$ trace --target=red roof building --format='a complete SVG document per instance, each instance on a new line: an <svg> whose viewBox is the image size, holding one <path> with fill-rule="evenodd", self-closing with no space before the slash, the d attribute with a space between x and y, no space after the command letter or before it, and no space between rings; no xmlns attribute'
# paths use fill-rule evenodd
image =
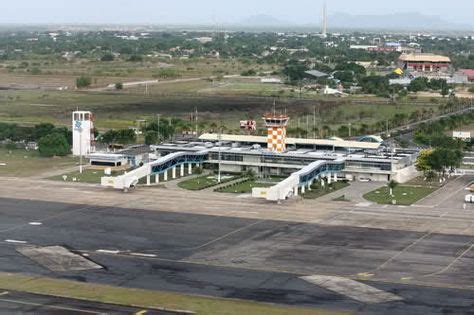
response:
<svg viewBox="0 0 474 315"><path fill-rule="evenodd" d="M459 72L467 76L469 81L470 82L474 82L474 69L460 69Z"/></svg>

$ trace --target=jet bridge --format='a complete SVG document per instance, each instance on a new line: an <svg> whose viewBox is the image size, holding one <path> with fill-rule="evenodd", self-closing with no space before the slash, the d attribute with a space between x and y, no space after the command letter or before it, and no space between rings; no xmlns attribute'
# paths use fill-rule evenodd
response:
<svg viewBox="0 0 474 315"><path fill-rule="evenodd" d="M253 197L260 198L264 198L270 201L279 201L284 200L292 196L297 196L299 192L304 193L306 189L310 190L314 181L326 177L329 184L332 180L337 181L337 174L345 168L345 158L332 161L317 161L310 164L298 171L292 174L286 179L271 187L267 188L253 188L252 193Z"/></svg>
<svg viewBox="0 0 474 315"><path fill-rule="evenodd" d="M188 167L188 174L192 174L192 164L198 165L202 164L204 160L206 160L208 156L208 150L204 150L197 152L178 152L167 155L124 174L116 177L102 177L101 181L101 185L105 187L111 187L115 189L127 190L136 186L142 178L147 178L147 184L151 184L151 177L155 175L155 183L159 183L159 175L163 173L166 181L168 178L168 171L171 170L171 177L176 178L178 167L181 176L184 176L186 164Z"/></svg>

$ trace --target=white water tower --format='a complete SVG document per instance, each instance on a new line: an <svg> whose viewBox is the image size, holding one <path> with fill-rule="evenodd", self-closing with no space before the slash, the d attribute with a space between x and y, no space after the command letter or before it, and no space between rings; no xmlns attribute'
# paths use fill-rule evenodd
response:
<svg viewBox="0 0 474 315"><path fill-rule="evenodd" d="M93 124L93 116L91 112L87 111L75 111L72 115L73 149L73 156L82 156L87 155L93 152L94 148L93 143L94 143Z"/></svg>

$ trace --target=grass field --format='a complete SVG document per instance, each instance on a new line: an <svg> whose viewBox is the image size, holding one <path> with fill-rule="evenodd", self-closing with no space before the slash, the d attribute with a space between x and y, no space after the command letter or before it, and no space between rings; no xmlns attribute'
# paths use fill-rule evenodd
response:
<svg viewBox="0 0 474 315"><path fill-rule="evenodd" d="M252 188L257 187L263 187L261 188L270 187L274 185L275 184L266 183L262 183L255 180L248 180L250 181L245 181L229 187L222 189L218 190L218 192L225 193L234 193L239 194L250 193L252 192Z"/></svg>
<svg viewBox="0 0 474 315"><path fill-rule="evenodd" d="M274 315L313 315L345 314L342 312L321 310L321 309L284 306L247 301L177 294L165 292L136 289L132 289L96 284L18 274L0 273L0 289L5 290L16 291L47 295L112 304L126 305L147 308L156 308L176 310L186 310L198 314L245 315L275 314Z"/></svg>
<svg viewBox="0 0 474 315"><path fill-rule="evenodd" d="M40 157L37 151L28 151L21 149L11 151L1 148L0 149L0 163L5 163L6 165L0 167L0 176L13 176L24 177L37 175L48 171L53 171L75 166L78 163L78 159L73 157L60 157L48 158Z"/></svg>
<svg viewBox="0 0 474 315"><path fill-rule="evenodd" d="M204 81L195 81L179 84L170 83L159 86L155 89L171 88L174 92L169 94L165 91L160 94L151 94L120 92L38 91L2 91L0 98L0 122L10 122L25 125L32 125L44 122L70 126L71 112L76 109L89 110L95 114L98 129L125 128L135 125L135 120L142 119L153 121L157 115L178 117L189 121L190 114L199 109L199 123L215 123L225 125L228 131L239 132L239 120L256 119L262 128L261 118L262 114L272 109L274 97L258 97L247 89L238 94L226 94L230 91L221 94L201 93L177 95L183 86L200 91L211 83ZM437 108L432 106L406 104L397 106L390 104L374 104L375 98L355 98L335 99L316 97L308 99L289 98L285 97L277 99L277 110L286 110L291 117L289 128L312 129L315 116L317 128L327 124L333 129L352 121L354 126L360 124L370 124L390 118L399 112L408 114L421 108ZM258 87L261 83L246 83L244 85L256 85L252 89L269 89L274 87Z"/></svg>
<svg viewBox="0 0 474 315"><path fill-rule="evenodd" d="M98 184L101 182L101 178L105 175L103 170L99 170L85 169L82 174L77 171L56 176L50 177L51 180L64 181L63 175L67 175L66 182L80 182ZM118 176L124 173L122 172L112 172L112 176Z"/></svg>
<svg viewBox="0 0 474 315"><path fill-rule="evenodd" d="M37 86L48 87L67 86L72 89L75 85L75 78L82 75L92 76L92 86L105 86L111 83L137 81L157 78L162 79L163 69L171 69L174 76L168 79L220 76L240 74L243 70L254 69L260 71L271 71L276 70L275 66L250 64L244 63L236 59L229 60L225 59L207 58L174 59L166 60L159 58L148 57L142 62L131 62L120 60L108 62L102 62L97 60L76 58L70 61L34 55L34 59L24 58L20 61L15 60L3 62L0 68L0 84L15 84L19 86ZM29 64L37 64L36 68L40 70L39 74L34 75L25 68L20 65L25 62Z"/></svg>
<svg viewBox="0 0 474 315"><path fill-rule="evenodd" d="M189 190L200 190L214 186L218 184L217 177L216 175L206 175L198 177L197 177L178 183L178 187ZM224 176L221 181L221 183L225 183L226 182L234 179L234 177L232 176Z"/></svg>
<svg viewBox="0 0 474 315"><path fill-rule="evenodd" d="M368 193L363 196L366 200L380 204L392 204L392 200L395 200L397 205L410 205L426 197L438 189L434 188L427 187L407 186L400 186L396 187L393 191L394 197L389 196L389 188L385 186L378 189Z"/></svg>
<svg viewBox="0 0 474 315"><path fill-rule="evenodd" d="M311 191L307 190L306 190L305 194L302 194L302 197L306 199L316 199L333 192L337 191L346 187L350 186L350 184L346 182L336 182L330 184L323 187L320 185L313 185L313 186Z"/></svg>

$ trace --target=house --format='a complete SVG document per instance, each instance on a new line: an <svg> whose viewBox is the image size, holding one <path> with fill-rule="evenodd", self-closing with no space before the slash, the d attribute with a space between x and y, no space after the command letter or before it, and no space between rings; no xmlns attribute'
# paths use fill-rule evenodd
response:
<svg viewBox="0 0 474 315"><path fill-rule="evenodd" d="M328 77L329 75L329 74L316 70L308 70L310 71L305 71L305 75L306 74L311 77L318 79Z"/></svg>
<svg viewBox="0 0 474 315"><path fill-rule="evenodd" d="M468 81L470 82L474 82L474 69L460 69L459 72L460 73L467 76Z"/></svg>

